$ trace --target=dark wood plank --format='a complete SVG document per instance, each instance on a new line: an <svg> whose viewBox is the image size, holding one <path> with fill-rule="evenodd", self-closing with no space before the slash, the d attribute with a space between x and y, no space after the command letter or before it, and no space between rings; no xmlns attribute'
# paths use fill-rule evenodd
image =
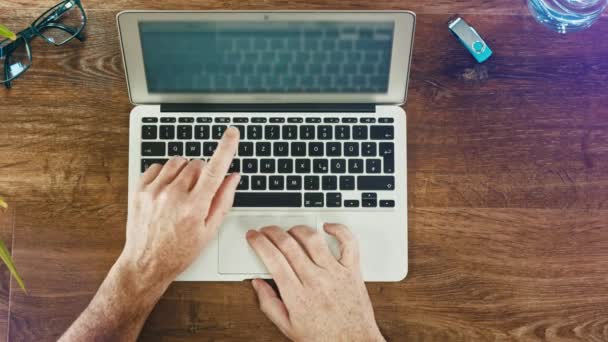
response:
<svg viewBox="0 0 608 342"><path fill-rule="evenodd" d="M114 19L121 8L412 8L420 11L408 102L410 274L404 283L369 285L381 328L392 340L530 340L559 339L605 340L608 290L605 286L606 234L608 178L608 98L604 95L608 79L607 17L587 32L563 37L543 29L526 16L524 2L345 2L338 4L275 2L256 3L169 1L91 1L89 14L88 41L57 48L34 41L35 65L9 92L1 88L0 193L12 199L20 209L15 232L14 255L31 293L11 292L10 340L55 340L87 304L123 245L126 216L129 105ZM151 315L142 334L142 340L275 340L281 336L259 312L248 283L174 283ZM451 12L461 10L488 40L497 54L484 66L477 66L444 27ZM0 4L0 22L16 27L34 19L48 2L21 1Z"/></svg>
<svg viewBox="0 0 608 342"><path fill-rule="evenodd" d="M351 0L330 3L321 0L303 1L272 0L263 2L230 0L210 1L204 2L193 0L167 1L153 0L129 0L113 1L91 0L84 2L85 9L94 10L100 9L117 11L129 9L148 10L284 10L288 9L311 10L363 10L367 9L374 10L412 10L418 13L427 13L498 14L508 15L528 13L523 1L505 1L495 0L473 1L452 1L448 0L426 1L399 1L383 0L370 2ZM33 8L44 10L56 4L57 0L14 0L0 3L0 8L6 8L29 9Z"/></svg>

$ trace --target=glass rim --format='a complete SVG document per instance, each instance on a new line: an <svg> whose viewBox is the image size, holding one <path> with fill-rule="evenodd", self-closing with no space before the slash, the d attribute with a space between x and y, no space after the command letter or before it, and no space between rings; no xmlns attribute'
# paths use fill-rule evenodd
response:
<svg viewBox="0 0 608 342"><path fill-rule="evenodd" d="M18 41L22 40L26 50L28 63L26 67L22 69L19 73L11 77L12 78L4 79L6 72L6 58L4 58L0 61L2 69L2 74L0 74L0 83L5 83L10 82L15 79L19 77L29 69L32 64L32 58L31 49L28 41L24 36L20 36L10 44L17 44ZM7 54L7 57L11 55L15 50L13 50Z"/></svg>
<svg viewBox="0 0 608 342"><path fill-rule="evenodd" d="M31 27L35 33L49 43L58 46L65 44L70 41L77 36L82 32L86 25L87 19L85 11L82 5L80 0L65 0L56 4L47 10L35 20L32 22ZM80 11L82 15L82 22L80 26L76 28L73 28L77 30L73 33L69 33L72 35L62 42L58 43L50 39L41 32L41 29L48 27L47 24L42 25L38 22L54 13L58 11L58 7L69 2L73 2ZM74 9L72 7L70 10ZM64 28L63 30L67 32Z"/></svg>

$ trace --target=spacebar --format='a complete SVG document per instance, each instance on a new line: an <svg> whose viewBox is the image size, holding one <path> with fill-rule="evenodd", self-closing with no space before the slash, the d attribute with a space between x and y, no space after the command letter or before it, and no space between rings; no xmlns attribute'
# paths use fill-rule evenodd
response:
<svg viewBox="0 0 608 342"><path fill-rule="evenodd" d="M301 193L277 192L262 192L258 193L252 192L237 192L235 196L233 207L302 207L302 197Z"/></svg>

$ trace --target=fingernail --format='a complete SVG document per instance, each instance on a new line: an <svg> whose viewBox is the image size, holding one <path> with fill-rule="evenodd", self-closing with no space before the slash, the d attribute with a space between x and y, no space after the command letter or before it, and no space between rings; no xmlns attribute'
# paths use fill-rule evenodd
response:
<svg viewBox="0 0 608 342"><path fill-rule="evenodd" d="M253 238L257 233L255 230L248 230L246 234L246 238L249 239Z"/></svg>
<svg viewBox="0 0 608 342"><path fill-rule="evenodd" d="M230 136L233 137L238 137L240 132L239 132L238 128L234 126L230 126L226 131L225 134Z"/></svg>
<svg viewBox="0 0 608 342"><path fill-rule="evenodd" d="M254 289L258 290L258 286L259 286L257 282L258 280L259 279L254 279L251 281L253 288L254 286Z"/></svg>

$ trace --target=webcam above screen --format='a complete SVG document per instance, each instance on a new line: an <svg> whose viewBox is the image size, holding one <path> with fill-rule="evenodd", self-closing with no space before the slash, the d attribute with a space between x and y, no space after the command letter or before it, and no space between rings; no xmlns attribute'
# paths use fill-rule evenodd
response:
<svg viewBox="0 0 608 342"><path fill-rule="evenodd" d="M152 12L128 11L117 15L131 101L136 104L187 103L403 103L405 99L413 39L415 15L408 12Z"/></svg>

